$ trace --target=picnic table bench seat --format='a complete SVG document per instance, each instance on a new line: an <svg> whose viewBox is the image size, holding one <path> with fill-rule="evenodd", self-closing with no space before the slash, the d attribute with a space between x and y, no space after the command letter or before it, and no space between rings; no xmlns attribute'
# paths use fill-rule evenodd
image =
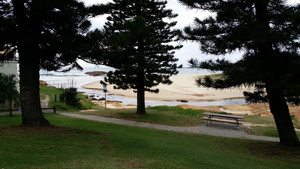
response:
<svg viewBox="0 0 300 169"><path fill-rule="evenodd" d="M238 126L242 124L242 122L241 122L244 118L243 116L229 115L223 114L209 113L205 113L202 115L206 116L202 119L205 120L207 123L207 125L211 124L213 121L218 122L228 123L235 124Z"/></svg>

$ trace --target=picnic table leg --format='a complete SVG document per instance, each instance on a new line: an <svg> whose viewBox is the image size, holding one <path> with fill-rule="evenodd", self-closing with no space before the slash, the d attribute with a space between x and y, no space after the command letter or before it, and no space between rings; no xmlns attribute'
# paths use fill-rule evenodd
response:
<svg viewBox="0 0 300 169"><path fill-rule="evenodd" d="M212 121L211 120L211 116L207 117L209 118L209 123L211 126Z"/></svg>

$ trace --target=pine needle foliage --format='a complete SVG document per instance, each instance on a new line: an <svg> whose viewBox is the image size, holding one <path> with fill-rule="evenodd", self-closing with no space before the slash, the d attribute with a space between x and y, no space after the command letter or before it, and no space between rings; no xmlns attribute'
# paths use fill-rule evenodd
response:
<svg viewBox="0 0 300 169"><path fill-rule="evenodd" d="M154 87L161 83L164 84L170 84L172 83L169 77L178 73L177 69L179 66L175 63L178 59L174 57L174 50L181 48L181 45L173 45L170 43L178 40L177 36L180 31L171 28L177 23L173 21L166 22L176 17L177 15L172 13L172 10L165 9L167 1L149 0L115 0L109 5L112 7L104 27L104 39L103 44L107 47L106 60L106 64L117 69L113 72L109 72L107 80L110 83L115 84L115 88L124 90L129 89L133 89L137 94L137 114L145 114L144 92L152 92L157 93L160 91Z"/></svg>
<svg viewBox="0 0 300 169"><path fill-rule="evenodd" d="M285 0L229 0L225 1L217 0L179 0L185 5L190 7L212 12L212 16L202 20L196 18L194 22L194 26L184 28L184 38L201 44L201 51L208 54L221 55L230 53L238 50L244 53L242 59L234 63L225 59L213 61L198 62L196 59L189 62L195 67L213 70L223 71L225 79L212 79L208 77L197 80L198 84L204 86L214 88L223 89L245 85L255 87L254 92L244 92L247 101L252 102L269 102L271 112L274 116L279 134L281 143L285 145L300 145L292 124L287 103L300 104L300 60L299 49L300 45L299 41L300 35L300 5L292 6L287 5Z"/></svg>
<svg viewBox="0 0 300 169"><path fill-rule="evenodd" d="M87 57L83 54L88 53L88 46L81 44L87 41L85 36L89 30L90 24L89 17L97 15L104 12L105 5L97 5L89 7L85 7L84 3L77 0L2 0L0 3L0 50L16 48L19 54L20 74L20 93L23 125L28 126L50 126L49 122L44 118L41 109L39 91L39 69L54 70L62 70L67 71L73 68L81 69L81 66L77 63L77 59Z"/></svg>

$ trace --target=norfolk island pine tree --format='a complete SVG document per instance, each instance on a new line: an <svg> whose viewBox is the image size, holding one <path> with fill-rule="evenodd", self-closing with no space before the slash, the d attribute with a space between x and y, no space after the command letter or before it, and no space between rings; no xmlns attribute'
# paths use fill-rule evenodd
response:
<svg viewBox="0 0 300 169"><path fill-rule="evenodd" d="M236 50L244 51L243 58L235 63L229 61L224 59L215 61L210 60L201 63L196 60L191 60L191 64L196 67L223 71L225 78L221 79L214 79L207 77L197 80L198 85L220 89L224 89L237 86L246 85L255 87L255 92L243 92L248 102L269 102L270 110L274 117L278 132L281 144L289 146L299 146L299 142L292 123L287 103L299 104L300 86L300 62L299 49L300 21L299 17L300 13L300 5L296 6L287 6L283 0L232 0L226 1L212 0L203 0L199 1L191 0L180 0L183 4L192 8L196 8L210 11L215 13L217 17L211 17L203 20L195 19L195 27L186 27L184 38L201 43L201 50L206 53L218 55L230 53Z"/></svg>
<svg viewBox="0 0 300 169"><path fill-rule="evenodd" d="M165 9L166 1L142 0L115 0L109 5L113 8L109 13L108 21L105 24L103 32L104 39L103 44L105 50L104 59L106 56L105 64L116 69L114 72L109 72L106 79L109 83L114 84L116 89L133 89L137 94L137 110L136 114L142 115L146 115L145 104L145 92L151 92L158 93L160 90L151 88L161 83L164 84L171 84L169 77L178 73L177 68L181 67L174 63L178 60L174 56L174 50L181 48L182 46L178 45L174 46L169 43L179 40L176 38L179 30L171 30L172 27L175 26L176 22L167 23L164 19L171 19L177 16L170 10Z"/></svg>
<svg viewBox="0 0 300 169"><path fill-rule="evenodd" d="M82 3L75 0L34 0L30 1L26 0L4 0L0 2L0 17L1 23L0 36L1 36L0 45L3 48L17 47L19 53L20 75L20 92L22 116L22 125L27 126L50 126L49 122L44 117L41 110L39 90L39 72L40 68L48 70L56 70L69 65L69 69L74 68L80 68L76 61L83 52L87 51L81 43L85 39L83 35L88 31L90 24L88 16L100 14L101 9L105 8L101 6L94 6L87 9Z"/></svg>

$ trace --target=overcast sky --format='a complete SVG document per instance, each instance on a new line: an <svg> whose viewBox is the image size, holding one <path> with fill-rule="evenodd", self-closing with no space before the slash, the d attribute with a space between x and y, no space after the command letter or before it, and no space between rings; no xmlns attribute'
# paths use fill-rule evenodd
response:
<svg viewBox="0 0 300 169"><path fill-rule="evenodd" d="M176 29L177 28L181 29L185 27L185 26L192 25L193 23L194 18L197 17L201 19L205 18L210 15L210 13L205 11L200 10L190 9L184 6L177 1L179 0L167 0L167 4L166 8L168 9L172 9L174 13L178 14L178 17L174 19L177 21ZM200 52L199 48L199 44L195 43L187 42L182 42L180 43L184 46L181 49L176 51L175 56L175 57L179 59L178 64L182 64L184 67L188 66L188 65L187 61L192 58L196 58L200 60L215 59L225 57L223 56L217 56L204 54ZM92 29L98 28L102 28L106 20L107 15L103 15L91 19L92 25ZM84 2L87 6L94 4L101 3L105 3L112 2L112 0L79 0ZM229 55L230 57L225 56L230 60L235 61L241 58L242 52L236 52ZM287 0L289 4L299 4L300 0Z"/></svg>

